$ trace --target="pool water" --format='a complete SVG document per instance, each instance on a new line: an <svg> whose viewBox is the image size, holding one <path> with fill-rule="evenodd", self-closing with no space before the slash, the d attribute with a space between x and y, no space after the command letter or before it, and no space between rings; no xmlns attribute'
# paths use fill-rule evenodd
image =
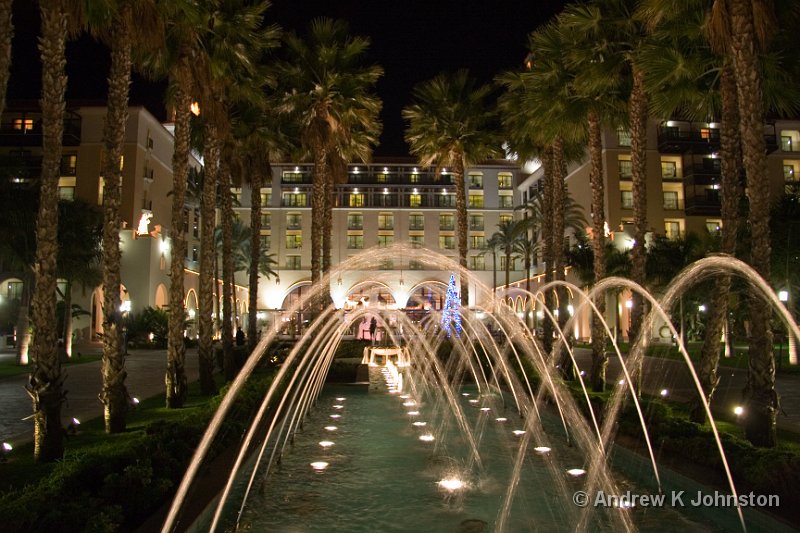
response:
<svg viewBox="0 0 800 533"><path fill-rule="evenodd" d="M241 530L287 532L471 532L494 531L499 511L503 503L519 438L511 432L524 424L511 408L504 412L479 410L482 403L469 403L478 396L475 390L465 389L471 396L459 396L479 444L483 469L476 473L464 451L466 447L454 424L437 440L428 443L419 439L422 434L438 434L427 416L432 406L423 402L413 406L403 406L403 400L373 382L372 387L327 386L291 446L287 446L280 465L273 468L267 482L257 478L240 523ZM536 443L531 443L505 531L572 531L580 509L559 497L543 459L532 450ZM611 510L606 512L630 512L637 527L646 531L674 531L680 527L702 532L704 527L683 517L672 509ZM565 469L585 467L585 460L555 435L559 424L554 419L551 445ZM611 530L607 517L598 512L592 519L591 530ZM444 479L459 479L465 487L451 491L439 485ZM228 504L226 524L232 525L239 500ZM618 479L620 490L636 490L632 485ZM327 462L326 468L317 471L310 463ZM427 427L414 426L413 421L429 421ZM575 479L575 490L582 489L582 481ZM330 441L334 444L322 447L320 441ZM419 411L419 415L408 415L409 410ZM497 417L506 417L506 422L496 422ZM335 431L326 430L325 426L337 426Z"/></svg>

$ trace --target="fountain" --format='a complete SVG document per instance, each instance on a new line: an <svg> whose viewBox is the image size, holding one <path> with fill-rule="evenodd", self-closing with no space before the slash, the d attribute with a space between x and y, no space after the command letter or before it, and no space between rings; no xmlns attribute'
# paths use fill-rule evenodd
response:
<svg viewBox="0 0 800 533"><path fill-rule="evenodd" d="M451 335L435 311L419 323L400 312L370 312L388 336L387 346L365 348L362 363L370 367L370 392L323 386L343 333L368 312L358 308L346 313L331 306L319 313L278 370L245 437L217 504L205 515L203 529L295 530L298 520L307 531L371 531L390 527L399 530L455 530L457 523L471 531L564 530L634 531L638 529L699 527L670 506L652 507L640 514L627 498L614 500L626 505L596 505L583 497L630 494L663 495L662 473L656 460L636 386L646 341L643 334L625 359L618 354L624 377L615 388L604 412L595 412L581 372L576 376L582 392L575 397L554 364L516 313L499 300L490 299L490 305L460 309L461 333ZM597 313L592 298L611 289L627 288L642 293L653 306L645 327L660 319L678 336L663 309L697 280L722 271L742 276L774 304L795 337L800 331L771 290L747 265L728 257L711 257L695 263L668 288L662 304L626 278L605 278L588 295L565 282L554 282L532 297L542 298L542 292L562 284L581 297L574 316L587 306ZM199 469L235 397L259 363L277 332L264 336L224 397L188 468L163 527L164 533L189 524L180 524L180 512ZM491 294L468 270L433 252L398 245L349 258L287 311L293 313L320 295L321 288L344 271L370 270L395 255L412 253L427 269L448 271L469 279L478 292ZM633 404L646 442L651 471L648 482L636 484L617 473L610 463L625 452L612 445L614 429L624 402ZM728 482L729 493L738 502L737 491L711 411L706 407ZM572 330L573 315L562 329L546 309L559 337L553 352L563 351L578 366L564 332ZM725 511L747 531L745 512L738 504ZM677 340L698 391L701 387L684 346ZM389 273L374 271L376 279ZM333 528L331 520L345 520Z"/></svg>

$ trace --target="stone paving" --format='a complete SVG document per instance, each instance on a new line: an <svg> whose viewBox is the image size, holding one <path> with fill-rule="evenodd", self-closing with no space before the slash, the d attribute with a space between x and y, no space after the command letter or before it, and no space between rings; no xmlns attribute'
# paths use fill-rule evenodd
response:
<svg viewBox="0 0 800 533"><path fill-rule="evenodd" d="M103 415L103 407L98 398L102 384L100 360L76 365L66 368L67 378L64 385L67 392L67 401L62 407L62 420L65 426L74 417L82 421ZM0 441L7 441L13 444L19 444L32 440L33 430L33 421L28 418L32 411L31 399L24 388L28 379L28 374L0 379ZM166 371L166 350L130 350L125 365L128 373L126 384L131 397L146 398L163 392L165 388L164 378ZM199 379L197 350L187 350L186 367L187 378L190 382ZM0 359L15 359L14 352L0 352Z"/></svg>

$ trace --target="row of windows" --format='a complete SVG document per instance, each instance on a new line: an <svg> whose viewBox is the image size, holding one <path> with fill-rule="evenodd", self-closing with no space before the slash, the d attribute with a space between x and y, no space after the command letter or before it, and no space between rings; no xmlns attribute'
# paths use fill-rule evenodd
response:
<svg viewBox="0 0 800 533"><path fill-rule="evenodd" d="M663 209L676 210L683 209L683 203L677 191L663 191ZM628 190L620 190L621 198L621 209L633 209L633 198L632 191Z"/></svg>
<svg viewBox="0 0 800 533"><path fill-rule="evenodd" d="M376 194L371 196L362 192L345 193L336 206L356 208L373 207L409 207L414 208L425 207L456 208L456 198L454 194L448 193L437 193L429 192L425 194L417 192L400 195L393 193ZM282 206L289 207L310 207L310 198L307 192L284 192L282 196ZM467 202L469 208L484 208L484 195L480 193L470 193ZM499 194L498 201L498 208L513 208L513 194Z"/></svg>
<svg viewBox="0 0 800 533"><path fill-rule="evenodd" d="M470 269L479 271L486 270L486 261L485 256L481 255L468 256L468 265ZM285 266L286 270L299 270L302 268L300 255L290 255L286 257ZM425 270L424 264L418 261L410 260L408 266L408 270ZM391 260L385 260L379 265L379 269L384 270L391 270L395 268L395 263ZM497 268L505 271L506 261L506 256L499 256ZM510 270L517 270L518 263L516 258L512 257L509 264Z"/></svg>
<svg viewBox="0 0 800 533"><path fill-rule="evenodd" d="M680 177L677 161L667 161L661 160L661 175L662 179L679 179ZM619 166L619 175L621 179L631 179L633 174L632 169L632 162L629 156L619 156L618 162Z"/></svg>
<svg viewBox="0 0 800 533"><path fill-rule="evenodd" d="M445 185L454 183L454 175L444 172L438 178L432 173L421 173L412 171L408 173L386 167L373 174L369 172L362 172L357 166L348 173L349 183L368 183L372 182L384 184L399 183L421 184L438 182ZM311 183L313 178L310 169L302 170L297 166L294 170L282 172L281 182L287 184L304 184ZM477 172L469 172L466 177L466 182L469 188L483 188L483 173ZM513 185L513 174L508 172L501 172L497 175L498 189L511 189Z"/></svg>

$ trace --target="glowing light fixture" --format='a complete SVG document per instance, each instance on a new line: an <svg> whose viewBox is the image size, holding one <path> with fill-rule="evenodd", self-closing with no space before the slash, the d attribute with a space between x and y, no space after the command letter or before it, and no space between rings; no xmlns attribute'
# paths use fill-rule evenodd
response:
<svg viewBox="0 0 800 533"><path fill-rule="evenodd" d="M540 454L545 454L550 453L551 449L550 447L543 446L539 446L534 448L534 451Z"/></svg>
<svg viewBox="0 0 800 533"><path fill-rule="evenodd" d="M423 427L427 425L427 422L421 421L417 421L413 422L413 425L417 427Z"/></svg>
<svg viewBox="0 0 800 533"><path fill-rule="evenodd" d="M319 444L321 447L326 448L330 447L334 445L334 442L326 440L322 440L324 441L320 441Z"/></svg>
<svg viewBox="0 0 800 533"><path fill-rule="evenodd" d="M407 415L408 414L410 416L418 416L420 414L419 411L408 411Z"/></svg>
<svg viewBox="0 0 800 533"><path fill-rule="evenodd" d="M193 115L198 116L200 115L200 108L199 103L195 101L190 104L190 110Z"/></svg>
<svg viewBox="0 0 800 533"><path fill-rule="evenodd" d="M318 462L314 462L310 463L310 466L316 471L321 471L325 469L329 466L329 463L322 461L316 461Z"/></svg>
<svg viewBox="0 0 800 533"><path fill-rule="evenodd" d="M660 391L660 395L663 397L669 396L668 395L668 391L667 389L663 389Z"/></svg>
<svg viewBox="0 0 800 533"><path fill-rule="evenodd" d="M442 488L449 491L454 491L459 490L465 487L465 484L460 480L456 478L446 478L448 479L443 479L438 482L438 485Z"/></svg>
<svg viewBox="0 0 800 533"><path fill-rule="evenodd" d="M744 412L744 408L741 406L736 406L734 409L734 414L736 414L736 416L741 416Z"/></svg>
<svg viewBox="0 0 800 533"><path fill-rule="evenodd" d="M521 436L525 434L527 432L524 430L513 430L512 433L516 436Z"/></svg>
<svg viewBox="0 0 800 533"><path fill-rule="evenodd" d="M323 428L327 431L331 431L329 432L335 431L338 429L337 426L326 426Z"/></svg>
<svg viewBox="0 0 800 533"><path fill-rule="evenodd" d="M507 418L503 417L499 417L495 419L498 422L503 423L507 421Z"/></svg>
<svg viewBox="0 0 800 533"><path fill-rule="evenodd" d="M330 418L335 419L337 419L341 417L341 415L337 414L332 414L331 413Z"/></svg>
<svg viewBox="0 0 800 533"><path fill-rule="evenodd" d="M425 435L420 435L419 440L423 441L424 442L431 442L436 439L434 437L434 436L430 434L423 434Z"/></svg>
<svg viewBox="0 0 800 533"><path fill-rule="evenodd" d="M578 477L582 476L586 474L586 472L584 469L574 468L572 469L567 470L568 474L574 477Z"/></svg>

